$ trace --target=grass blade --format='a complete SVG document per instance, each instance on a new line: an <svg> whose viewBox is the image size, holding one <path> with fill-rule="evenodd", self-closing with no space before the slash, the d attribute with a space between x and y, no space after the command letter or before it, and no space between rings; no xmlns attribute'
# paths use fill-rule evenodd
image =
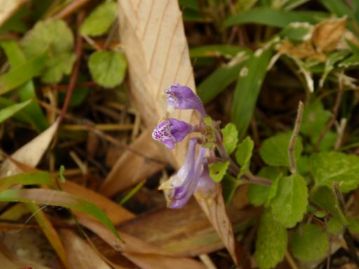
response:
<svg viewBox="0 0 359 269"><path fill-rule="evenodd" d="M21 110L28 106L31 102L31 100L29 100L27 101L9 106L0 110L0 123L4 122L6 120L14 115Z"/></svg>
<svg viewBox="0 0 359 269"><path fill-rule="evenodd" d="M248 23L263 24L269 26L279 27L282 28L293 22L306 22L313 23L317 22L321 19L328 17L326 13L319 12L305 11L291 11L275 10L270 8L264 7L255 8L248 11L242 12L236 15L229 17L225 22L225 26L227 27L235 25L248 24Z"/></svg>
<svg viewBox="0 0 359 269"><path fill-rule="evenodd" d="M247 66L243 67L240 75L236 85L232 107L232 122L235 123L239 132L239 137L243 137L246 132L253 114L258 96L260 91L263 80L266 74L267 68L271 58L272 54L272 49L259 49L256 53L252 55L250 59L247 62Z"/></svg>
<svg viewBox="0 0 359 269"><path fill-rule="evenodd" d="M95 218L103 224L118 238L120 238L116 230L111 221L103 211L93 204L87 201L65 192L55 190L43 189L24 189L20 190L11 189L0 192L0 201L5 202L15 202L32 203L48 205L55 206L59 206L82 212L87 214Z"/></svg>
<svg viewBox="0 0 359 269"><path fill-rule="evenodd" d="M17 174L13 176L5 177L1 178L0 181L0 191L5 190L14 185L19 185L17 184L24 185L54 185L55 183L50 174L46 172L40 171L35 171L37 172L23 173Z"/></svg>

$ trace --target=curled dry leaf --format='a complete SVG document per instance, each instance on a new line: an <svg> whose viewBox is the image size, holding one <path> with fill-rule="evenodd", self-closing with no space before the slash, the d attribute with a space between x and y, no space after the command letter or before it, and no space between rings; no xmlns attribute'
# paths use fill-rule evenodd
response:
<svg viewBox="0 0 359 269"><path fill-rule="evenodd" d="M36 167L37 165L48 148L57 130L59 124L59 120L56 120L48 129L43 132L26 144L19 149L11 155L11 159L28 166L32 167ZM9 176L17 174L21 171L18 167L13 161L8 159L4 161L0 168L0 177L5 176Z"/></svg>
<svg viewBox="0 0 359 269"><path fill-rule="evenodd" d="M185 36L181 13L177 1L167 0L160 1L152 0L135 0L133 1L119 1L120 36L124 51L128 60L130 89L135 104L148 128L153 128L158 121L166 115L165 108L161 101L163 91L175 82L186 85L195 90L194 77L189 55L187 42ZM219 198L208 201L198 200L202 207L208 209L204 211L236 263L235 248L232 228L225 210L223 198ZM184 158L187 143L182 143L173 151L173 155L167 155L175 167L179 167ZM196 122L196 117L192 111L176 111L170 116L188 122ZM216 220L216 216L221 216L221 223ZM222 226L222 222L227 224Z"/></svg>
<svg viewBox="0 0 359 269"><path fill-rule="evenodd" d="M335 50L342 39L346 31L347 19L346 17L338 19L332 19L326 20L321 22L315 26L314 31L312 35L312 40L313 44L318 52L327 52Z"/></svg>

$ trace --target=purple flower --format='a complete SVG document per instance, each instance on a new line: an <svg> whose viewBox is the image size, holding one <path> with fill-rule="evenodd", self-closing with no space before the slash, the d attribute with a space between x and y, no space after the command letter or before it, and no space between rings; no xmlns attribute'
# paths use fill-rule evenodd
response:
<svg viewBox="0 0 359 269"><path fill-rule="evenodd" d="M153 139L157 140L164 144L164 145L170 149L174 148L175 144L183 140L187 134L189 134L193 129L192 125L189 124L183 121L178 120L176 119L170 118L168 119L163 121L158 124L153 131L152 135Z"/></svg>
<svg viewBox="0 0 359 269"><path fill-rule="evenodd" d="M200 99L189 87L178 84L175 84L168 88L165 92L167 96L167 100L168 106L177 109L194 109L198 111L202 116L205 116L206 114L203 104Z"/></svg>
<svg viewBox="0 0 359 269"><path fill-rule="evenodd" d="M192 138L189 142L188 150L185 161L183 165L176 174L172 176L169 180L161 185L160 188L164 190L167 198L169 208L180 208L184 206L188 201L195 191L199 190L200 192L209 193L214 187L214 182L210 178L208 174L208 168L205 164L207 163L205 156L206 148L201 147L196 157L196 148L197 140Z"/></svg>

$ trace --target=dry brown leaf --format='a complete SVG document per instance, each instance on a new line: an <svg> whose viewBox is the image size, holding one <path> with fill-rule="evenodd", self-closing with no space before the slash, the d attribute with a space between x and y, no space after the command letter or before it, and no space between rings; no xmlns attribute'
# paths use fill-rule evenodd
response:
<svg viewBox="0 0 359 269"><path fill-rule="evenodd" d="M123 252L122 254L134 263L144 269L165 269L169 268L174 269L205 269L204 265L192 259L188 258L174 257L157 247L151 245L132 236L118 230L124 242L120 247ZM78 220L82 225L91 230L102 238L106 242L115 248L119 246L113 244L114 240L116 239L112 233L97 221L82 214L77 214Z"/></svg>
<svg viewBox="0 0 359 269"><path fill-rule="evenodd" d="M122 45L128 59L130 88L135 104L148 128L152 128L160 119L166 116L165 108L161 101L164 89L168 87L175 82L186 85L195 90L194 78L185 35L181 13L177 1L169 0L158 1L154 0L134 0L130 1L118 1L119 5L120 35ZM218 233L236 263L234 238L232 228L225 211L225 206L219 192L218 197L209 203L198 200L215 229ZM182 163L186 149L185 143L181 143L173 152L172 162L177 168ZM171 116L192 123L197 120L192 111L175 111ZM220 216L220 220L214 219Z"/></svg>
<svg viewBox="0 0 359 269"><path fill-rule="evenodd" d="M59 124L59 120L57 120L46 130L16 151L16 152L11 155L11 158L18 162L31 167L36 167L39 162L50 144L57 130ZM13 161L9 160L5 160L0 168L0 177L5 176L10 176L18 173L22 171L18 167Z"/></svg>
<svg viewBox="0 0 359 269"><path fill-rule="evenodd" d="M346 31L347 17L338 19L336 18L323 21L316 25L313 32L312 39L313 44L318 52L327 52L335 50L343 37Z"/></svg>
<svg viewBox="0 0 359 269"><path fill-rule="evenodd" d="M107 196L111 196L145 179L164 168L165 163L161 163L160 161L166 162L165 161L157 145L152 141L151 134L148 129L140 135L129 147L133 150L126 150L118 160L111 170L101 187L100 192ZM144 157L149 155L151 159Z"/></svg>
<svg viewBox="0 0 359 269"><path fill-rule="evenodd" d="M100 194L96 192L76 184L76 183L68 181L61 184L62 189L67 192L89 201L93 203L103 210L115 225L134 218L134 214L105 197Z"/></svg>
<svg viewBox="0 0 359 269"><path fill-rule="evenodd" d="M300 59L311 59L321 61L325 61L326 57L326 55L321 52L316 51L311 41L307 41L297 44L295 44L287 40L283 40L279 45L277 49L279 53L288 55L288 56Z"/></svg>
<svg viewBox="0 0 359 269"><path fill-rule="evenodd" d="M67 256L70 268L83 269L111 269L111 267L104 261L100 257L96 251L86 242L73 232L67 229L63 229L59 231L65 247Z"/></svg>
<svg viewBox="0 0 359 269"><path fill-rule="evenodd" d="M0 251L0 263L2 267L2 268L11 269L18 269L19 267L20 266L12 261L7 257Z"/></svg>

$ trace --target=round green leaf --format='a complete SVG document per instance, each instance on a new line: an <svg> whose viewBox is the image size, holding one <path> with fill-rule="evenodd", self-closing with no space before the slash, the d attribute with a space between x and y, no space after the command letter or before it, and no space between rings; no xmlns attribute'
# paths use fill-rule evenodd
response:
<svg viewBox="0 0 359 269"><path fill-rule="evenodd" d="M270 203L271 208L274 219L281 223L284 227L289 228L294 227L297 222L301 221L307 209L308 201L308 191L305 179L299 175L290 175L292 176L284 177L280 178L279 180L277 193Z"/></svg>
<svg viewBox="0 0 359 269"><path fill-rule="evenodd" d="M285 228L279 223L273 219L272 215L267 211L261 218L259 225L259 228L257 233L256 248L254 256L258 266L261 269L267 269L274 268L283 258L286 250L287 244L287 232Z"/></svg>
<svg viewBox="0 0 359 269"><path fill-rule="evenodd" d="M238 132L235 125L233 123L229 123L221 130L223 137L223 145L227 153L230 154L234 151L237 145L238 141Z"/></svg>
<svg viewBox="0 0 359 269"><path fill-rule="evenodd" d="M290 242L290 247L293 254L296 258L304 262L311 262L318 261L325 257L328 253L329 246L329 242L327 234L319 227L313 224L305 224L299 227L299 228L293 235Z"/></svg>
<svg viewBox="0 0 359 269"><path fill-rule="evenodd" d="M125 57L122 52L108 51L98 51L91 54L88 63L91 75L97 84L106 88L112 88L122 83L125 76L127 66L127 62Z"/></svg>

